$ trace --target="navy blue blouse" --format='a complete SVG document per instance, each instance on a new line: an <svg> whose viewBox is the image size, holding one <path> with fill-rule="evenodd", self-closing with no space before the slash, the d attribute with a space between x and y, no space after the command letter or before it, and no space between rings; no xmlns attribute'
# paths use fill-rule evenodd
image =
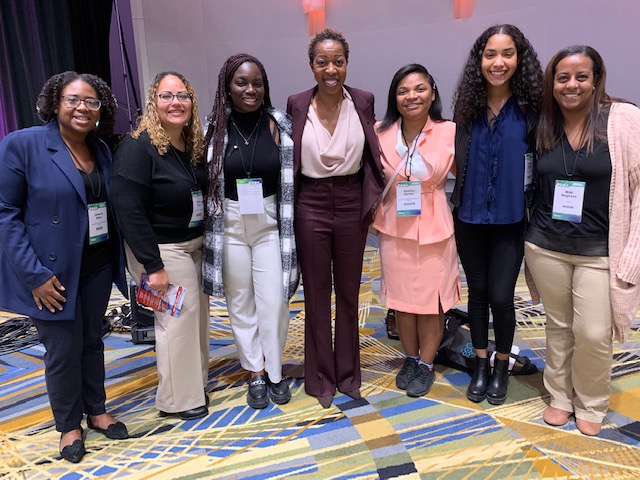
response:
<svg viewBox="0 0 640 480"><path fill-rule="evenodd" d="M473 224L512 224L523 220L525 207L524 184L525 156L528 150L526 117L513 95L505 104L497 116L489 122L486 115L481 115L472 123L470 144L467 165L458 216L461 221Z"/></svg>

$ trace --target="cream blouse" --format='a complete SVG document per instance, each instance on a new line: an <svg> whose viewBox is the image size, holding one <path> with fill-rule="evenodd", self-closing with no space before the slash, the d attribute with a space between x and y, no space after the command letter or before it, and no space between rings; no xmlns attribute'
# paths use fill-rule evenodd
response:
<svg viewBox="0 0 640 480"><path fill-rule="evenodd" d="M363 128L351 97L343 87L344 100L342 102L337 123L333 135L323 126L312 105L310 103L302 136L301 151L301 171L304 176L315 178L321 178L354 174L360 170L364 148L365 138Z"/></svg>

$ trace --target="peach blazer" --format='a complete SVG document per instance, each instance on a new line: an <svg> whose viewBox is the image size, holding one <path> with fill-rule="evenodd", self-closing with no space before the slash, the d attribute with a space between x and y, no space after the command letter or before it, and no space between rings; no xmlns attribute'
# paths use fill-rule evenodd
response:
<svg viewBox="0 0 640 480"><path fill-rule="evenodd" d="M455 125L452 121L434 122L429 118L423 130L424 134L418 145L418 150L429 166L432 174L421 181L421 214L417 216L401 217L397 216L397 203L396 182L407 180L402 168L394 180L394 184L389 190L376 211L373 227L384 234L405 239L415 240L422 245L443 241L452 236L454 231L452 214L445 192L445 185L448 173L454 162ZM384 171L385 178L388 182L398 165L402 160L396 150L397 134L400 127L400 119L387 130L377 134L382 152L381 159ZM410 180L417 180L412 176Z"/></svg>

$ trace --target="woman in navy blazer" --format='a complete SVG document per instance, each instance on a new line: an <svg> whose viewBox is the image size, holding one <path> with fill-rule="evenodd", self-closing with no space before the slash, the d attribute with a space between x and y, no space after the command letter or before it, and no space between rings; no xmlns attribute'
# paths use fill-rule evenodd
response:
<svg viewBox="0 0 640 480"><path fill-rule="evenodd" d="M26 315L31 318L45 347L45 379L57 430L61 432L60 453L65 460L78 463L85 453L81 424L85 412L88 426L113 439L128 438L126 426L106 412L105 376L102 334L103 319L114 281L126 295L123 255L120 238L111 220L109 196L110 152L106 144L98 138L98 134L112 132L116 107L115 99L106 83L95 75L64 72L50 78L44 85L37 102L38 115L47 124L13 132L0 142L0 274L3 280L0 290L0 309Z"/></svg>
<svg viewBox="0 0 640 480"><path fill-rule="evenodd" d="M288 98L287 112L292 116L294 148L294 181L296 193L295 224L298 254L304 283L305 311L305 391L316 398L324 408L330 407L336 390L359 400L361 381L358 328L358 298L364 248L368 226L372 221L373 209L384 185L378 143L374 128L374 98L372 93L344 86L349 52L348 44L342 34L326 28L311 40L308 53L311 68L318 85L313 88ZM332 283L335 288L336 307L335 324L335 343L332 343L331 312L331 297Z"/></svg>

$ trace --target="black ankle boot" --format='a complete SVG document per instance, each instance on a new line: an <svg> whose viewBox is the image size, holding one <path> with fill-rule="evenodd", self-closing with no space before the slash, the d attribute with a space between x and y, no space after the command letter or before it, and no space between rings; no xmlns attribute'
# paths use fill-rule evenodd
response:
<svg viewBox="0 0 640 480"><path fill-rule="evenodd" d="M500 405L504 403L507 397L508 383L508 378L509 370L508 372L509 360L501 360L496 357L494 363L494 367L486 392L487 401L493 405Z"/></svg>
<svg viewBox="0 0 640 480"><path fill-rule="evenodd" d="M487 386L489 382L489 359L476 356L476 365L466 394L468 399L474 402L480 402L485 399L486 395Z"/></svg>

